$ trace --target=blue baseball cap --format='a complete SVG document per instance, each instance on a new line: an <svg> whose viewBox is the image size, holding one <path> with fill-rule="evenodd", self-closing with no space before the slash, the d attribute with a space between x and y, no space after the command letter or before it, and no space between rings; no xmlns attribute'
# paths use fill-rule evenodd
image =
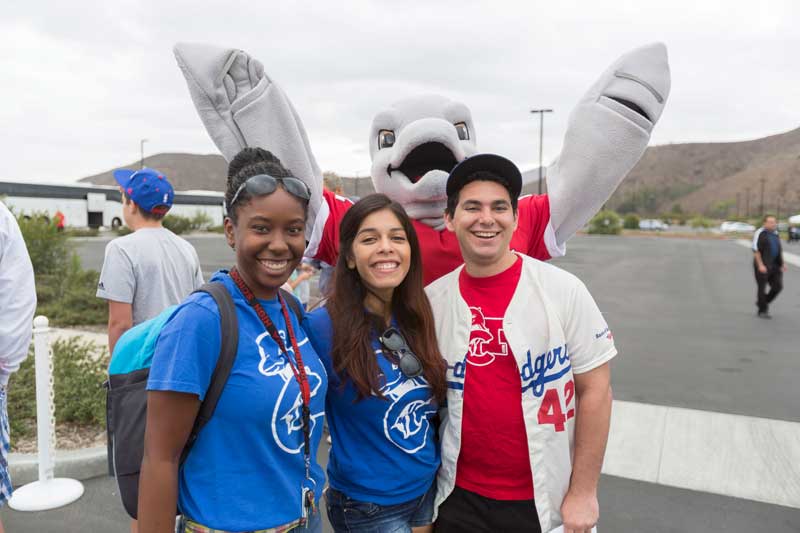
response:
<svg viewBox="0 0 800 533"><path fill-rule="evenodd" d="M141 209L154 214L164 214L172 207L174 196L174 189L163 174L153 169L146 167L140 170L118 169L113 172L114 177L129 198L133 200Z"/></svg>

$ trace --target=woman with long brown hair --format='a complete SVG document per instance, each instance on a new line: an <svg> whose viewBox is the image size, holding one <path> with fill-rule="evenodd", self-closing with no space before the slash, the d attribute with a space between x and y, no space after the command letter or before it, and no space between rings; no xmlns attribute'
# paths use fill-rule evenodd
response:
<svg viewBox="0 0 800 533"><path fill-rule="evenodd" d="M329 375L329 389L326 401L326 413L332 441L328 470L327 512L335 531L431 531L436 474L440 461L434 418L446 392L446 367L437 346L431 308L423 289L420 247L410 219L401 206L381 193L362 198L344 215L340 227L340 252L334 275L334 289L325 306L307 315L304 326Z"/></svg>

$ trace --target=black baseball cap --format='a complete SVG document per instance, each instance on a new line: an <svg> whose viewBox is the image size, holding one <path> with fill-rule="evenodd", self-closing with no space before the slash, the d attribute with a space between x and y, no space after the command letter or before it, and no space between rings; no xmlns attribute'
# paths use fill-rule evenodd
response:
<svg viewBox="0 0 800 533"><path fill-rule="evenodd" d="M488 171L508 180L509 192L512 199L517 199L520 195L522 187L522 179L520 170L511 160L495 154L477 154L463 160L454 167L447 180L446 187L446 193L448 197L456 195L465 184L466 178L479 171Z"/></svg>

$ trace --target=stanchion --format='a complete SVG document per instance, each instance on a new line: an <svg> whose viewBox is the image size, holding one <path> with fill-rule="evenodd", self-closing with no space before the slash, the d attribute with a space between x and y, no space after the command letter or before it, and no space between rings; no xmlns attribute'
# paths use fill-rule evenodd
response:
<svg viewBox="0 0 800 533"><path fill-rule="evenodd" d="M52 352L49 341L48 319L42 315L34 318L34 330L37 424L38 460L39 480L23 486L15 490L9 502L11 508L20 511L39 511L57 508L73 502L80 498L84 491L83 485L78 480L62 478L54 478L54 459L52 454L55 440L54 393L53 385Z"/></svg>

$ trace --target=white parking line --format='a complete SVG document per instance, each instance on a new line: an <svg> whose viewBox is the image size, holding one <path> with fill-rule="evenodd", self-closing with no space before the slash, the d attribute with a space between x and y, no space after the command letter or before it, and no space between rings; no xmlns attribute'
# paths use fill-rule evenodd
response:
<svg viewBox="0 0 800 533"><path fill-rule="evenodd" d="M794 266L800 267L800 255L785 251L785 245L783 251L782 250L784 260L785 262ZM738 244L748 248L752 248L752 241L741 239L734 241Z"/></svg>
<svg viewBox="0 0 800 533"><path fill-rule="evenodd" d="M791 507L800 509L800 423L738 415L620 401L615 401L603 473L625 478Z"/></svg>

